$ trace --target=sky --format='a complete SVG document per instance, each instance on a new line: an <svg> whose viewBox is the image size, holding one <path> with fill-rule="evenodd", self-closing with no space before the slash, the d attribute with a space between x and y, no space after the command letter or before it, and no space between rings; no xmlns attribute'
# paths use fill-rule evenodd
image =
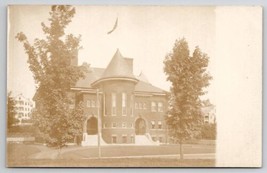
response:
<svg viewBox="0 0 267 173"><path fill-rule="evenodd" d="M210 61L208 70L212 77L215 69L215 24L215 8L213 7L154 6L75 6L76 13L72 21L66 29L66 34L81 35L81 45L83 49L79 51L79 64L85 62L89 63L92 67L98 67L105 68L118 48L124 57L133 58L134 62L134 74L137 75L143 72L147 77L150 83L169 92L170 83L166 81L166 77L163 70L163 62L165 57L172 49L176 39L185 38L189 45L190 52L192 53L195 47L199 46L202 51L208 54ZM12 6L9 10L8 63L8 90L17 93L23 93L27 98L32 98L35 92L34 82L31 73L28 68L26 55L22 45L15 39L15 35L19 32L24 32L31 43L36 38L44 38L41 28L41 22L48 24L50 6ZM208 89L208 94L206 97L212 101L215 96L215 90L212 81ZM116 18L118 18L118 24L116 30L108 36L107 32L113 28Z"/></svg>

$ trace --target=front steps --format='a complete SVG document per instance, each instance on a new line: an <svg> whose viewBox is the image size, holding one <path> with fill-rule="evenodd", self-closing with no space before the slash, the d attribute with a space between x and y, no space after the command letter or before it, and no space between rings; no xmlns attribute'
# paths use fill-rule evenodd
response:
<svg viewBox="0 0 267 173"><path fill-rule="evenodd" d="M149 134L144 134L146 135L135 135L135 145L159 145L159 142L154 142Z"/></svg>
<svg viewBox="0 0 267 173"><path fill-rule="evenodd" d="M91 135L83 134L83 140L81 144L83 146L97 146L98 144L98 135ZM100 145L107 145L105 141L103 140L101 136L100 137Z"/></svg>

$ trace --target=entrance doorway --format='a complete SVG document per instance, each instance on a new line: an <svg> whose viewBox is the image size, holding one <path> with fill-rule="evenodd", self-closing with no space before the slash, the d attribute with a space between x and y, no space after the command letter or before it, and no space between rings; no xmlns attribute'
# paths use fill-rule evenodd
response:
<svg viewBox="0 0 267 173"><path fill-rule="evenodd" d="M98 124L97 119L98 118L92 117L91 118L87 120L87 134L89 135L93 135L97 134L98 130Z"/></svg>
<svg viewBox="0 0 267 173"><path fill-rule="evenodd" d="M144 119L142 118L138 118L135 123L135 131L136 135L144 135L146 132L146 124Z"/></svg>

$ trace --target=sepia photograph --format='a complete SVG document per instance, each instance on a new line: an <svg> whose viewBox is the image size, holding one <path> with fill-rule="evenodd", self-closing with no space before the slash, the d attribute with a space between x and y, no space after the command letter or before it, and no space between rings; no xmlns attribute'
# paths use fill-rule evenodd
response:
<svg viewBox="0 0 267 173"><path fill-rule="evenodd" d="M218 49L224 35L217 35L222 31L221 24L230 29L232 22L223 20L224 14L246 14L251 17L251 23L243 30L253 33L261 30L261 7L178 6L92 6L70 5L8 5L7 68L6 167L217 167L234 166L224 161L230 161L227 152L221 146L234 149L235 145L229 146L223 135L229 135L228 128L221 128L227 121L217 111L230 111L224 107L222 92L223 87L226 91L228 86L219 78L224 76L218 70L220 55L227 56L227 52ZM248 141L247 146L252 142L259 149L251 159L256 163L239 162L231 161L236 166L259 166L261 162L261 131L257 130L253 140ZM261 49L261 34L251 46ZM261 113L255 115L255 126L260 129ZM261 107L261 96L252 102ZM255 86L261 86L261 82L255 80ZM261 56L256 56L255 63L261 60ZM256 74L260 79L261 69ZM229 63L224 70L231 69ZM228 123L230 129L236 125Z"/></svg>

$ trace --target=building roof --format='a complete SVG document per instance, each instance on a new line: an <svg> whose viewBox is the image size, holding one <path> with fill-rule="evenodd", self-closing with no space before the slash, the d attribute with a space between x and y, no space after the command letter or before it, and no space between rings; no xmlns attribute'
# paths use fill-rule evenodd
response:
<svg viewBox="0 0 267 173"><path fill-rule="evenodd" d="M27 98L21 93L19 94L17 94L14 98L15 100L19 100L31 102L31 99Z"/></svg>
<svg viewBox="0 0 267 173"><path fill-rule="evenodd" d="M154 86L151 84L144 81L139 81L135 86L135 91L140 92L145 92L160 93L165 93L165 91L159 88Z"/></svg>
<svg viewBox="0 0 267 173"><path fill-rule="evenodd" d="M143 81L147 83L149 83L149 82L146 76L142 71L137 77L138 80Z"/></svg>
<svg viewBox="0 0 267 173"><path fill-rule="evenodd" d="M81 79L77 82L75 87L84 88L92 88L91 84L97 80L100 79L103 74L105 70L104 68L94 68L90 67L89 72L86 73L85 78Z"/></svg>
<svg viewBox="0 0 267 173"><path fill-rule="evenodd" d="M88 73L87 73L85 78L83 79L81 79L77 82L75 87L82 88L92 88L91 84L97 80L99 80L103 74L105 70L104 68L98 68L90 67L90 69ZM139 80L137 84L135 86L135 91L140 92L146 92L161 93L165 92L165 91L159 88L154 86L146 81Z"/></svg>
<svg viewBox="0 0 267 173"><path fill-rule="evenodd" d="M215 106L213 105L207 105L209 106L205 106L201 108L201 109L204 114L208 114L209 113L213 110L215 110Z"/></svg>
<svg viewBox="0 0 267 173"><path fill-rule="evenodd" d="M132 66L132 59L123 57L120 52L118 48L112 59L105 70L101 78L109 78L118 77L131 78L135 79L135 76L133 75Z"/></svg>
<svg viewBox="0 0 267 173"><path fill-rule="evenodd" d="M161 89L150 84L144 74L142 73L138 76L134 76L133 71L133 59L123 57L120 52L121 51L117 50L112 59L105 70L105 68L98 68L90 67L89 72L86 74L84 79L80 79L76 84L75 87L80 88L91 89L92 87L93 89L92 84L102 79L112 78L116 78L118 77L135 79L137 82L135 86L135 91L138 92L160 93L165 93L165 91Z"/></svg>

